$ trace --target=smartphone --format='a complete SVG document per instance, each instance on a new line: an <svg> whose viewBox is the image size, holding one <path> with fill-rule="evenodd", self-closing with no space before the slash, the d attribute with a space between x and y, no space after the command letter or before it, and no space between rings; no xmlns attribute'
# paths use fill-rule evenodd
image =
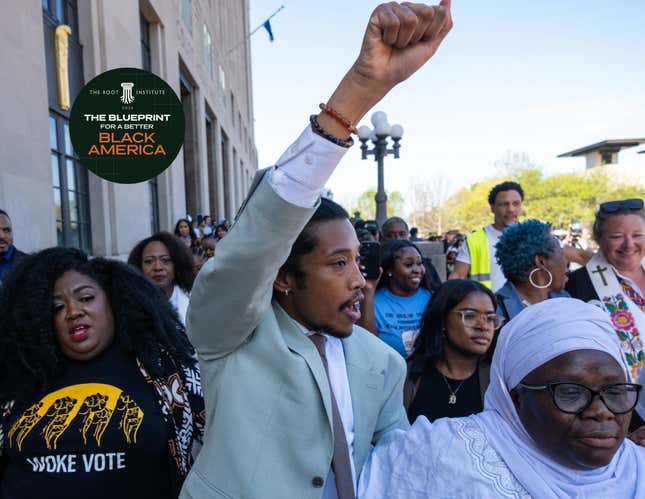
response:
<svg viewBox="0 0 645 499"><path fill-rule="evenodd" d="M361 264L364 268L365 278L368 280L376 280L379 276L381 249L379 242L369 241L361 243L360 250Z"/></svg>

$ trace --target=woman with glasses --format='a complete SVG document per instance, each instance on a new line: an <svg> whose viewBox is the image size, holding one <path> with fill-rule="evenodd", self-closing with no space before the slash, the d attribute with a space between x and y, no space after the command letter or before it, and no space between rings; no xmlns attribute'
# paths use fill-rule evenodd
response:
<svg viewBox="0 0 645 499"><path fill-rule="evenodd" d="M643 199L629 199L601 203L593 227L593 236L600 249L585 266L572 273L566 287L572 297L600 304L609 315L617 335L630 372L631 379L636 381L645 361L645 356L641 334L645 334L645 272L642 261L645 256L645 215Z"/></svg>
<svg viewBox="0 0 645 499"><path fill-rule="evenodd" d="M496 259L507 281L496 293L498 304L498 313L508 321L517 315L523 308L550 298L570 296L563 289L567 280L567 264L560 243L551 233L551 225L532 219L521 223L515 223L505 228L496 245Z"/></svg>
<svg viewBox="0 0 645 499"><path fill-rule="evenodd" d="M502 318L496 314L496 301L492 291L476 281L456 279L445 282L434 294L425 310L419 335L416 341L415 348L408 361L408 375L404 389L404 401L410 422L414 422L420 414L432 421L444 417L461 417L481 412L483 408L483 397L489 381L490 358L489 354L495 331L501 326Z"/></svg>
<svg viewBox="0 0 645 499"><path fill-rule="evenodd" d="M184 324L188 306L190 292L197 272L191 252L175 237L171 234L166 232L159 232L139 242L132 250L128 259L128 264L138 268L155 284L161 288Z"/></svg>
<svg viewBox="0 0 645 499"><path fill-rule="evenodd" d="M409 431L395 430L382 437L372 452L362 472L358 495L359 499L420 499L430 497L507 498L645 498L645 451L626 437L632 412L638 401L641 385L632 383L609 317L597 307L572 298L553 298L525 308L501 331L491 367L491 375L483 412L466 418L444 418L431 423L424 417L419 417Z"/></svg>
<svg viewBox="0 0 645 499"><path fill-rule="evenodd" d="M386 241L381 248L381 264L382 274L374 293L374 281L368 282L364 290L365 297L361 305L362 319L357 323L375 334L383 341L400 353L406 359L412 350L426 306L432 294L427 288L424 277L426 272L421 253L413 243L407 240L400 239Z"/></svg>

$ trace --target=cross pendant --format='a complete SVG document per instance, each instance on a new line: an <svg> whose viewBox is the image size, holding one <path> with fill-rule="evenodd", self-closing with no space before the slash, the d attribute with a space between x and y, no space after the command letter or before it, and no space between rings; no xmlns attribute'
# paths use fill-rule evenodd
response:
<svg viewBox="0 0 645 499"><path fill-rule="evenodd" d="M448 404L456 404L457 398L455 394L454 393L449 396Z"/></svg>
<svg viewBox="0 0 645 499"><path fill-rule="evenodd" d="M607 269L606 267L602 267L599 265L597 265L596 270L592 271L592 273L599 273L603 283L603 285L607 286L607 284L608 284L604 275L604 272L608 270Z"/></svg>

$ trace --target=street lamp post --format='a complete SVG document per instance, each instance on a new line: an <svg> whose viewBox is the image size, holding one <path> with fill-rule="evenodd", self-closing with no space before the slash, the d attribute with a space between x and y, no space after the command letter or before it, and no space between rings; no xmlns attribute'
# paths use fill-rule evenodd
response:
<svg viewBox="0 0 645 499"><path fill-rule="evenodd" d="M400 143L403 133L403 127L399 125L390 126L387 120L387 115L381 111L376 111L371 117L371 121L375 129L372 129L368 126L364 125L358 128L358 134L361 144L362 160L367 159L369 155L373 155L376 162L378 170L377 177L378 182L377 187L377 192L375 196L376 208L376 220L380 228L387 218L387 197L384 187L384 158L389 154L393 154L395 160L399 158ZM388 149L388 137L392 139L393 145L391 149ZM368 140L371 140L374 146L371 150L367 144Z"/></svg>

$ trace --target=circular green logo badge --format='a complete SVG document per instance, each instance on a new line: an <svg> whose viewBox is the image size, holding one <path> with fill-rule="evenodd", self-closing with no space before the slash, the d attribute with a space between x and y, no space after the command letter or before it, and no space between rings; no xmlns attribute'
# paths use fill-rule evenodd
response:
<svg viewBox="0 0 645 499"><path fill-rule="evenodd" d="M117 183L134 183L150 180L168 168L178 153L183 143L185 120L180 101L170 86L155 74L136 68L119 68L102 73L94 78L81 90L72 107L70 118L70 135L75 150L82 164L101 178Z"/></svg>

